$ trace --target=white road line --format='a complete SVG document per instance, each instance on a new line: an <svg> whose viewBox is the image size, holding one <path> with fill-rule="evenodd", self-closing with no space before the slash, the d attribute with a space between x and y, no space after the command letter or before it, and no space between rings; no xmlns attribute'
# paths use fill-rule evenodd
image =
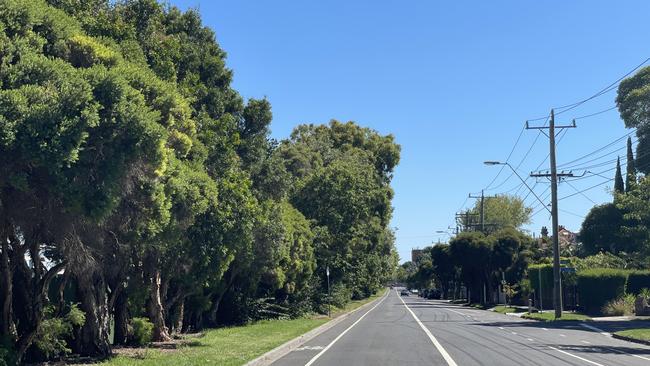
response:
<svg viewBox="0 0 650 366"><path fill-rule="evenodd" d="M511 334L516 335L518 334L515 332L511 332Z"/></svg>
<svg viewBox="0 0 650 366"><path fill-rule="evenodd" d="M390 292L388 292L381 300L365 313L351 325L347 328L341 333L331 342L310 360L305 366L310 366L320 357L328 350L341 338L351 329L363 319L366 315L372 311L384 301L388 297ZM401 295L400 298L401 300Z"/></svg>
<svg viewBox="0 0 650 366"><path fill-rule="evenodd" d="M628 355L642 359L650 361L650 358L648 358L638 355L629 353L621 350L615 349L608 347L604 347L604 348L617 353L627 354Z"/></svg>
<svg viewBox="0 0 650 366"><path fill-rule="evenodd" d="M565 337L567 336L563 334L559 334L559 336L564 337Z"/></svg>
<svg viewBox="0 0 650 366"><path fill-rule="evenodd" d="M445 360L449 366L458 366L452 358L443 347L437 340L429 330L429 329L425 327L412 310L408 306L400 296L400 299L403 303L406 308L411 314L421 328L427 335L433 344L440 353ZM447 309L450 310L452 309Z"/></svg>
<svg viewBox="0 0 650 366"><path fill-rule="evenodd" d="M583 327L599 333L606 336L611 337L611 333L603 331L603 330L591 325L583 323L581 323L579 324Z"/></svg>
<svg viewBox="0 0 650 366"><path fill-rule="evenodd" d="M467 317L469 316L461 312L451 309L445 309L455 313L465 317Z"/></svg>
<svg viewBox="0 0 650 366"><path fill-rule="evenodd" d="M497 327L501 330L504 330L504 328L502 327Z"/></svg>
<svg viewBox="0 0 650 366"><path fill-rule="evenodd" d="M548 329L546 328L542 328L543 330L548 331Z"/></svg>
<svg viewBox="0 0 650 366"><path fill-rule="evenodd" d="M548 347L563 354L564 354L581 360L590 364L592 364L598 366L605 366L603 365L584 358L570 353L551 346Z"/></svg>
<svg viewBox="0 0 650 366"><path fill-rule="evenodd" d="M533 342L534 340L535 339L529 338L527 338L527 340Z"/></svg>
<svg viewBox="0 0 650 366"><path fill-rule="evenodd" d="M585 340L581 340L581 342L587 344L591 344L591 342Z"/></svg>

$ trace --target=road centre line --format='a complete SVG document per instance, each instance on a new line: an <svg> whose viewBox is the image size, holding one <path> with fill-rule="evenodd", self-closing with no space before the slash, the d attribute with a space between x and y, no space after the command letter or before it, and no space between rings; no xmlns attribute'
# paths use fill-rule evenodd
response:
<svg viewBox="0 0 650 366"><path fill-rule="evenodd" d="M449 366L457 366L457 364L433 335L423 324L415 314L408 306L404 301L400 295L400 299L406 308L410 313L416 321L421 328L429 338L438 351L442 356L445 360ZM451 309L446 309L449 310Z"/></svg>
<svg viewBox="0 0 650 366"><path fill-rule="evenodd" d="M597 366L605 366L601 364L595 362L576 355L570 353L551 346L548 347L556 351L583 361Z"/></svg>
<svg viewBox="0 0 650 366"><path fill-rule="evenodd" d="M328 350L341 338L351 329L363 319L366 315L372 311L378 306L389 296L390 292L388 292L381 300L365 313L351 325L347 328L341 333L331 342L310 360L304 366L310 366L320 357Z"/></svg>

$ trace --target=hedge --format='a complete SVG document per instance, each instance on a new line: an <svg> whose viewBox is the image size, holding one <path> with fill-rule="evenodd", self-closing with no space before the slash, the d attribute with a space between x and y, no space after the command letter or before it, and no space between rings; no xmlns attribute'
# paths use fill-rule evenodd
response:
<svg viewBox="0 0 650 366"><path fill-rule="evenodd" d="M530 280L530 283L535 292L534 300L537 307L539 304L539 295L540 291L539 288L540 284L539 277L541 268L542 302L544 308L548 309L553 307L553 276L552 265L548 264L540 264L538 265L530 265L528 268L528 276Z"/></svg>
<svg viewBox="0 0 650 366"><path fill-rule="evenodd" d="M630 271L624 270L600 268L594 268L581 271L577 273L578 281L578 286L579 302L582 306L585 312L589 314L600 314L603 306L609 301L620 297L625 294L627 279Z"/></svg>
<svg viewBox="0 0 650 366"><path fill-rule="evenodd" d="M650 271L634 271L629 274L628 279L626 292L630 294L638 295L643 288L647 288L650 289Z"/></svg>

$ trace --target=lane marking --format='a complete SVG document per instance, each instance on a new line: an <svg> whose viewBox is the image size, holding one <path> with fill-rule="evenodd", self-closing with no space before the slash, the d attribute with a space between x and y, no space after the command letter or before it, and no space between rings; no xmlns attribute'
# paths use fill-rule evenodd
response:
<svg viewBox="0 0 650 366"><path fill-rule="evenodd" d="M497 327L501 330L504 330L504 328L502 327Z"/></svg>
<svg viewBox="0 0 650 366"><path fill-rule="evenodd" d="M433 335L423 324L415 314L408 306L400 296L400 299L403 303L406 308L410 313L416 321L421 328L426 334L429 338L438 351L443 357L449 366L457 366L457 364ZM447 309L450 310L452 309ZM310 365L305 365L308 366Z"/></svg>
<svg viewBox="0 0 650 366"><path fill-rule="evenodd" d="M591 325L583 323L580 323L580 326L591 330L599 333L605 336L611 337L611 333L603 331L603 330Z"/></svg>
<svg viewBox="0 0 650 366"><path fill-rule="evenodd" d="M542 328L543 330L548 331L548 329L546 328Z"/></svg>
<svg viewBox="0 0 650 366"><path fill-rule="evenodd" d="M627 354L628 355L642 359L650 361L650 358L647 358L639 355L633 354L620 350L608 347L604 347L604 348L617 353Z"/></svg>
<svg viewBox="0 0 650 366"><path fill-rule="evenodd" d="M351 329L357 324L368 314L372 311L378 306L390 295L390 290L381 300L365 313L351 325L347 328L341 333L331 342L310 360L305 366L310 366L320 357L328 350L341 338ZM398 295L401 298L402 297Z"/></svg>
<svg viewBox="0 0 650 366"><path fill-rule="evenodd" d="M587 344L591 344L591 342L585 340L581 340L581 342Z"/></svg>
<svg viewBox="0 0 650 366"><path fill-rule="evenodd" d="M516 335L518 334L515 332L511 332L511 334Z"/></svg>
<svg viewBox="0 0 650 366"><path fill-rule="evenodd" d="M559 334L559 336L564 337L565 337L567 336L563 334Z"/></svg>
<svg viewBox="0 0 650 366"><path fill-rule="evenodd" d="M465 317L469 317L469 316L465 314L455 310L451 309L445 309L455 313Z"/></svg>
<svg viewBox="0 0 650 366"><path fill-rule="evenodd" d="M563 354L564 354L581 360L590 364L592 364L598 366L605 366L601 364L595 362L576 355L570 353L551 346L548 347Z"/></svg>
<svg viewBox="0 0 650 366"><path fill-rule="evenodd" d="M535 339L529 338L527 338L527 340L533 342L534 340Z"/></svg>

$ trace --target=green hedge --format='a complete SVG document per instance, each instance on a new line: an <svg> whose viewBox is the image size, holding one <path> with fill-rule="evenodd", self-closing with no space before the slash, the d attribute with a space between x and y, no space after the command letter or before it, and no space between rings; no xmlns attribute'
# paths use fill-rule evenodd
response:
<svg viewBox="0 0 650 366"><path fill-rule="evenodd" d="M650 289L650 271L634 271L629 274L628 279L626 292L630 294L638 295L640 293L641 289L646 288Z"/></svg>
<svg viewBox="0 0 650 366"><path fill-rule="evenodd" d="M603 306L609 301L620 297L625 294L627 279L630 271L614 269L598 268L593 269L589 269L578 272L578 286L579 302L587 314L600 314Z"/></svg>
<svg viewBox="0 0 650 366"><path fill-rule="evenodd" d="M540 264L538 265L530 265L528 268L528 275L531 285L535 292L535 300L536 306L539 306L539 295L540 291L539 288L540 284L539 277L541 272L542 302L542 304L545 309L549 309L553 307L553 278L552 265L548 264Z"/></svg>

